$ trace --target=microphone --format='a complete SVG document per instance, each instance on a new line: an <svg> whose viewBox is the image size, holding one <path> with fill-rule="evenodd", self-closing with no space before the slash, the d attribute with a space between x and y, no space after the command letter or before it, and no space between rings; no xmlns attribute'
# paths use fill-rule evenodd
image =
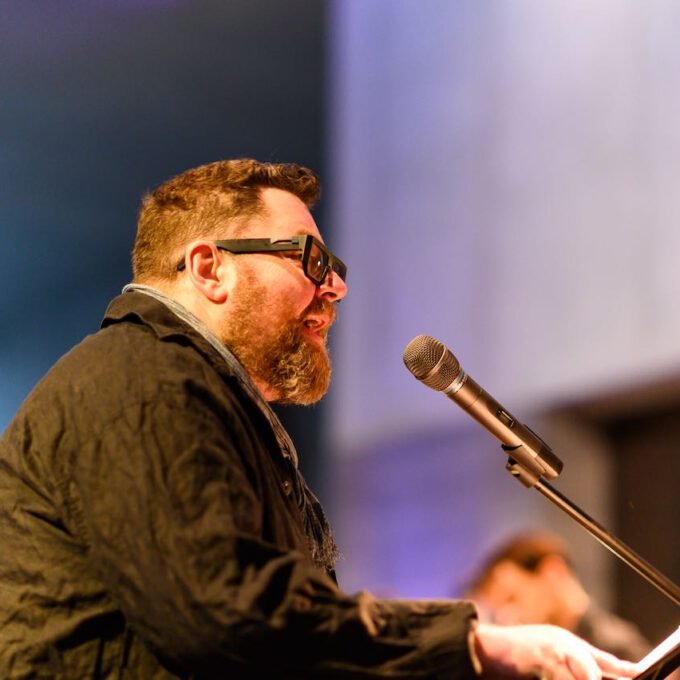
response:
<svg viewBox="0 0 680 680"><path fill-rule="evenodd" d="M410 372L419 380L436 391L442 392L457 404L502 442L502 447L509 457L508 470L527 487L534 486L541 477L556 479L564 465L543 440L525 425L521 423L463 371L458 360L445 345L431 336L419 335L408 344L403 353L403 361Z"/></svg>

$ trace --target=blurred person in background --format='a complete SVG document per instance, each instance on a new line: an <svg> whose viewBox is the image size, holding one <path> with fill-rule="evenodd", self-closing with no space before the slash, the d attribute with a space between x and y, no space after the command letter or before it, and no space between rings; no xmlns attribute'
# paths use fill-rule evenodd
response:
<svg viewBox="0 0 680 680"><path fill-rule="evenodd" d="M530 532L513 536L491 553L471 581L467 594L478 606L482 618L502 625L535 624L551 624L567 629L596 646L621 657L639 660L650 650L650 644L634 624L619 617L599 606L586 591L575 572L565 544L558 536L548 533Z"/></svg>

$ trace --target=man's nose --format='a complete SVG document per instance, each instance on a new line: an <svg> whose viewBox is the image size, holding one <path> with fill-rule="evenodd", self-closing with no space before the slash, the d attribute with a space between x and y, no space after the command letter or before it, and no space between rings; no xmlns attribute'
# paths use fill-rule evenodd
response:
<svg viewBox="0 0 680 680"><path fill-rule="evenodd" d="M338 274L331 269L330 269L324 280L317 288L317 295L332 302L337 302L344 298L348 291L347 285Z"/></svg>

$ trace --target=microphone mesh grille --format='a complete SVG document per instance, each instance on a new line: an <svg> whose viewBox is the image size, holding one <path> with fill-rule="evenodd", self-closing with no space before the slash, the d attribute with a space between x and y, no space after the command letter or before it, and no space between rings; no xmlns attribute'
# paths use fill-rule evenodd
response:
<svg viewBox="0 0 680 680"><path fill-rule="evenodd" d="M434 338L426 335L418 335L406 347L403 353L403 360L407 368L416 378L437 391L443 391L457 378L461 371L460 364L454 355L447 349L445 345Z"/></svg>

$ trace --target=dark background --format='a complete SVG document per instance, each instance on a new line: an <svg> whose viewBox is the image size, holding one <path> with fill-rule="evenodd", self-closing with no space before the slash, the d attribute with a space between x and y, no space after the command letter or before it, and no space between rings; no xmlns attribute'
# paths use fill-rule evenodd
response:
<svg viewBox="0 0 680 680"><path fill-rule="evenodd" d="M324 176L325 3L321 0L187 0L183 1L81 0L58 4L20 0L0 3L0 229L4 255L0 275L0 344L0 427L4 428L20 401L49 366L87 333L95 332L108 302L132 276L128 257L133 244L139 199L147 189L190 167L222 158L249 156L261 160L301 162ZM282 415L298 444L306 474L319 482L321 406L303 411L287 406ZM321 205L314 215L327 236Z"/></svg>

